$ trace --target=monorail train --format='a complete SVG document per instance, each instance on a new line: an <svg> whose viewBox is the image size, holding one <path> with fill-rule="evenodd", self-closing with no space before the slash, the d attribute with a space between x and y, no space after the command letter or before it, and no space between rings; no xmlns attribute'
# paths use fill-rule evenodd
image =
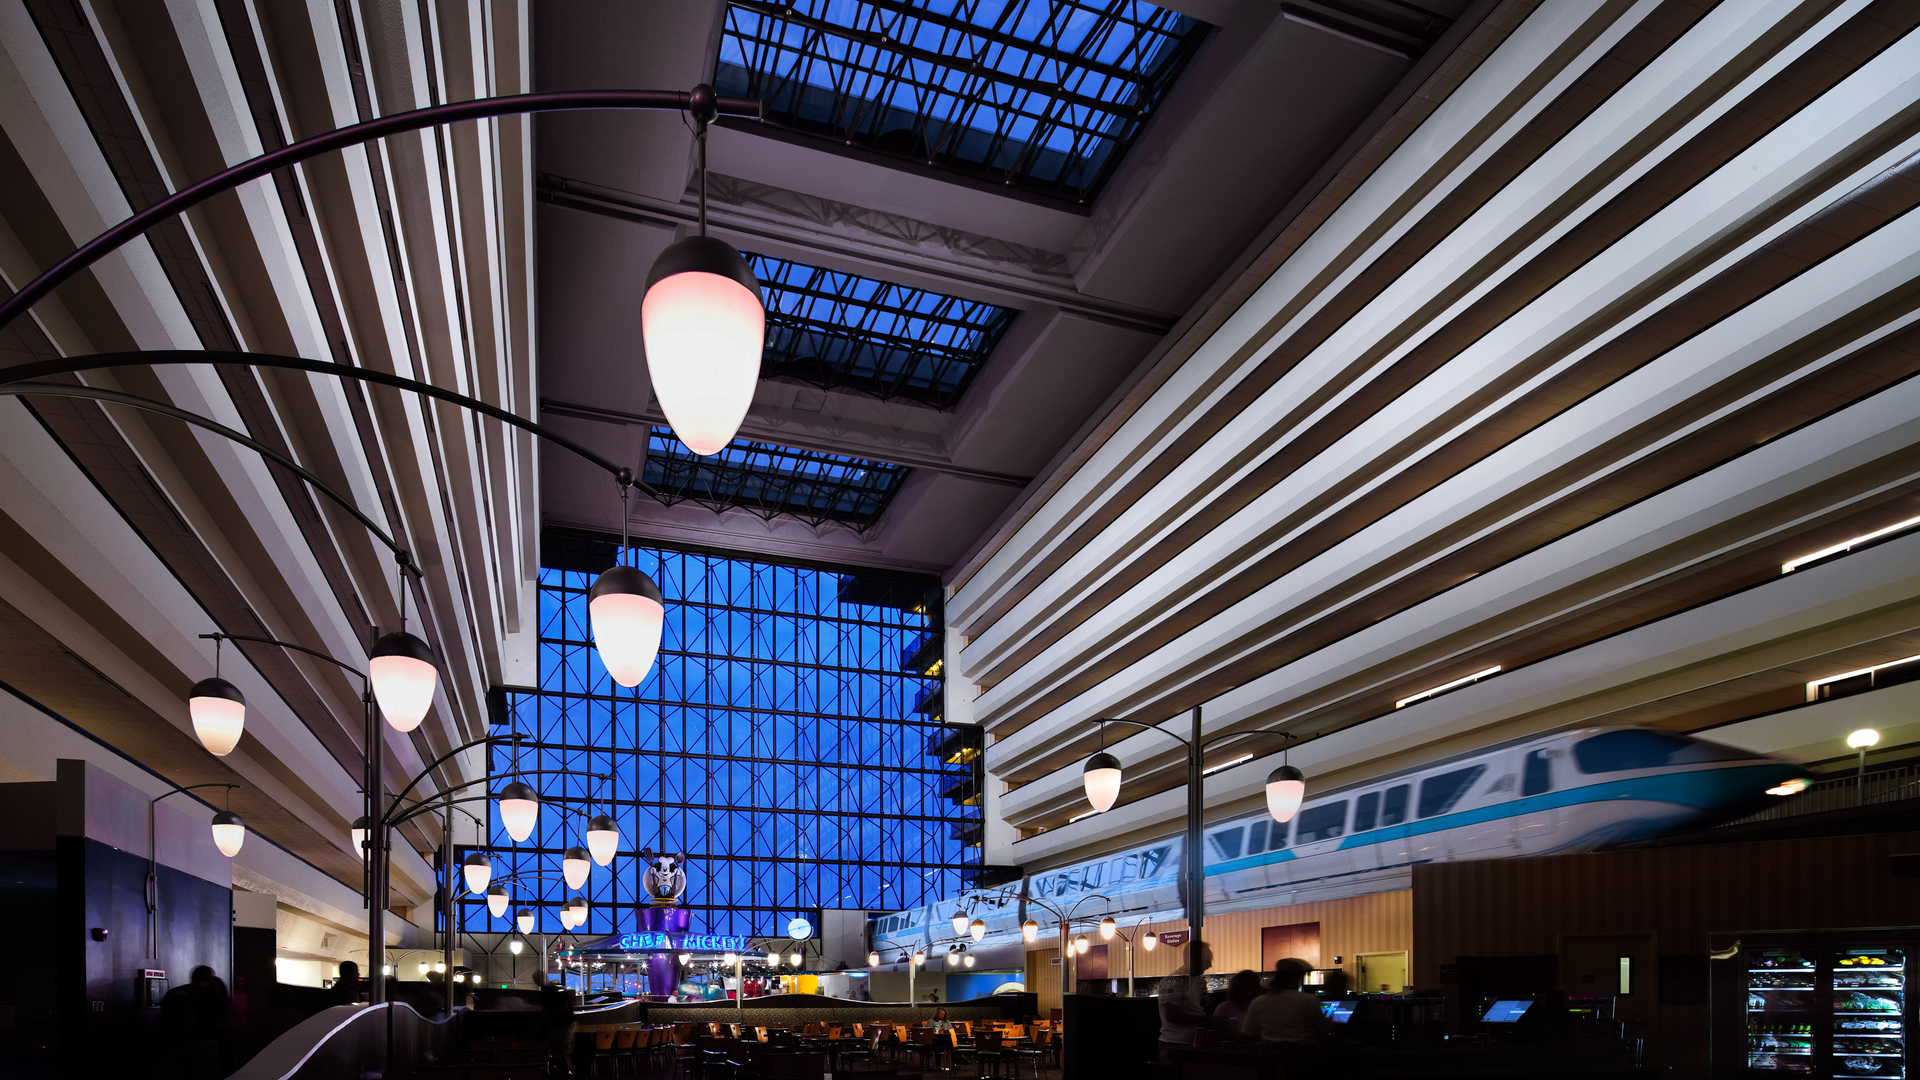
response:
<svg viewBox="0 0 1920 1080"><path fill-rule="evenodd" d="M1289 824L1275 823L1263 810L1205 828L1205 901L1210 914L1406 888L1417 864L1575 852L1660 835L1682 827L1738 817L1802 787L1812 774L1786 760L1648 728L1585 728L1509 743L1335 790L1312 794ZM989 936L970 948L989 966L1013 957L1022 921L1032 916L1051 937L1055 920L1029 896L1095 918L1108 913L1122 923L1180 918L1184 833L1084 863L1033 874L1012 886L976 891L875 919L872 948L884 954L922 947L944 950L956 907L984 920Z"/></svg>

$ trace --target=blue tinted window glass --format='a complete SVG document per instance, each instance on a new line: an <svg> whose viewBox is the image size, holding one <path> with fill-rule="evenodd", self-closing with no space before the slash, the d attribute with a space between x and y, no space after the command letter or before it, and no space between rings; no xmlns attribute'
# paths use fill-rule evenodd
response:
<svg viewBox="0 0 1920 1080"><path fill-rule="evenodd" d="M1316 806L1301 812L1297 820L1295 835L1295 844L1306 844L1343 836L1348 803L1344 800L1333 803Z"/></svg>
<svg viewBox="0 0 1920 1080"><path fill-rule="evenodd" d="M1423 819L1446 813L1465 795L1472 785L1486 770L1486 765L1475 765L1425 779L1420 782L1418 816Z"/></svg>

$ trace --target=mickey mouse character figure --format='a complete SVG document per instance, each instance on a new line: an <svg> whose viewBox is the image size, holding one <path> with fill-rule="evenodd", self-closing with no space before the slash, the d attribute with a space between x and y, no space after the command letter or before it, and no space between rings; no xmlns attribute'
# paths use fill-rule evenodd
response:
<svg viewBox="0 0 1920 1080"><path fill-rule="evenodd" d="M643 876L642 884L649 896L656 899L679 900L684 893L687 882L684 866L687 857L682 853L654 855L650 849L643 849L639 857L650 864Z"/></svg>

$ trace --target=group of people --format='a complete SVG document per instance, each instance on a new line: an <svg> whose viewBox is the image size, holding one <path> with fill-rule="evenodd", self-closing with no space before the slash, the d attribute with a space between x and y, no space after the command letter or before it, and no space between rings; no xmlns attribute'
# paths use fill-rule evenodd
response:
<svg viewBox="0 0 1920 1080"><path fill-rule="evenodd" d="M1209 1013L1204 973L1213 965L1213 951L1204 941L1190 942L1187 963L1162 981L1158 990L1161 1021L1160 1058L1170 1062L1172 1048L1194 1046L1198 1031L1211 1028L1239 1039L1297 1053L1311 1050L1336 1029L1321 1011L1321 997L1303 992L1301 987L1312 966L1302 959L1290 958L1279 960L1264 988L1259 973L1251 970L1240 971L1229 980L1227 997Z"/></svg>

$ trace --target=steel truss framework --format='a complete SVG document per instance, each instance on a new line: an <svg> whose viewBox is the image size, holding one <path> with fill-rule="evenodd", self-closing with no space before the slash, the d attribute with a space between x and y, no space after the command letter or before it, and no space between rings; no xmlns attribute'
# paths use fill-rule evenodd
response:
<svg viewBox="0 0 1920 1080"><path fill-rule="evenodd" d="M767 311L767 340L762 365L762 377L786 377L828 389L854 390L887 399L904 398L944 409L956 403L1017 315L1014 309L748 252L748 262L761 283Z"/></svg>
<svg viewBox="0 0 1920 1080"><path fill-rule="evenodd" d="M904 466L787 447L738 438L712 456L698 456L665 427L651 427L642 477L653 498L669 506L687 500L718 512L738 507L765 519L790 515L817 526L829 521L840 522L860 531L873 527L911 470Z"/></svg>
<svg viewBox="0 0 1920 1080"><path fill-rule="evenodd" d="M979 866L979 808L953 805L940 794L971 767L947 765L930 752L949 732L914 705L942 688L941 678L902 671L903 655L939 624L938 585L931 580L861 593L861 577L682 551L635 548L629 559L656 579L668 600L665 631L656 670L634 691L613 685L590 644L587 599L592 574L553 567L541 570L540 687L507 692L508 723L531 737L519 751L495 747L490 765L496 789L515 769L555 769L540 786L547 805L529 842L515 845L495 818L488 824L497 875L514 875L511 905L536 909L540 931L559 933L558 906L574 896L558 875L560 853L583 840L584 815L610 813L624 841L612 871L596 866L586 888L591 915L580 936L634 931L643 899L637 850L684 851L691 860L686 900L697 932L743 935L779 934L796 914L817 921L821 908L896 910L960 892ZM467 933L503 930L477 895L463 898L458 925Z"/></svg>
<svg viewBox="0 0 1920 1080"><path fill-rule="evenodd" d="M945 0L939 3L908 3L901 0L734 0L728 8L712 84L722 92L764 99L770 123L1059 199L1085 202L1097 192L1200 45L1204 23L1136 0Z"/></svg>

